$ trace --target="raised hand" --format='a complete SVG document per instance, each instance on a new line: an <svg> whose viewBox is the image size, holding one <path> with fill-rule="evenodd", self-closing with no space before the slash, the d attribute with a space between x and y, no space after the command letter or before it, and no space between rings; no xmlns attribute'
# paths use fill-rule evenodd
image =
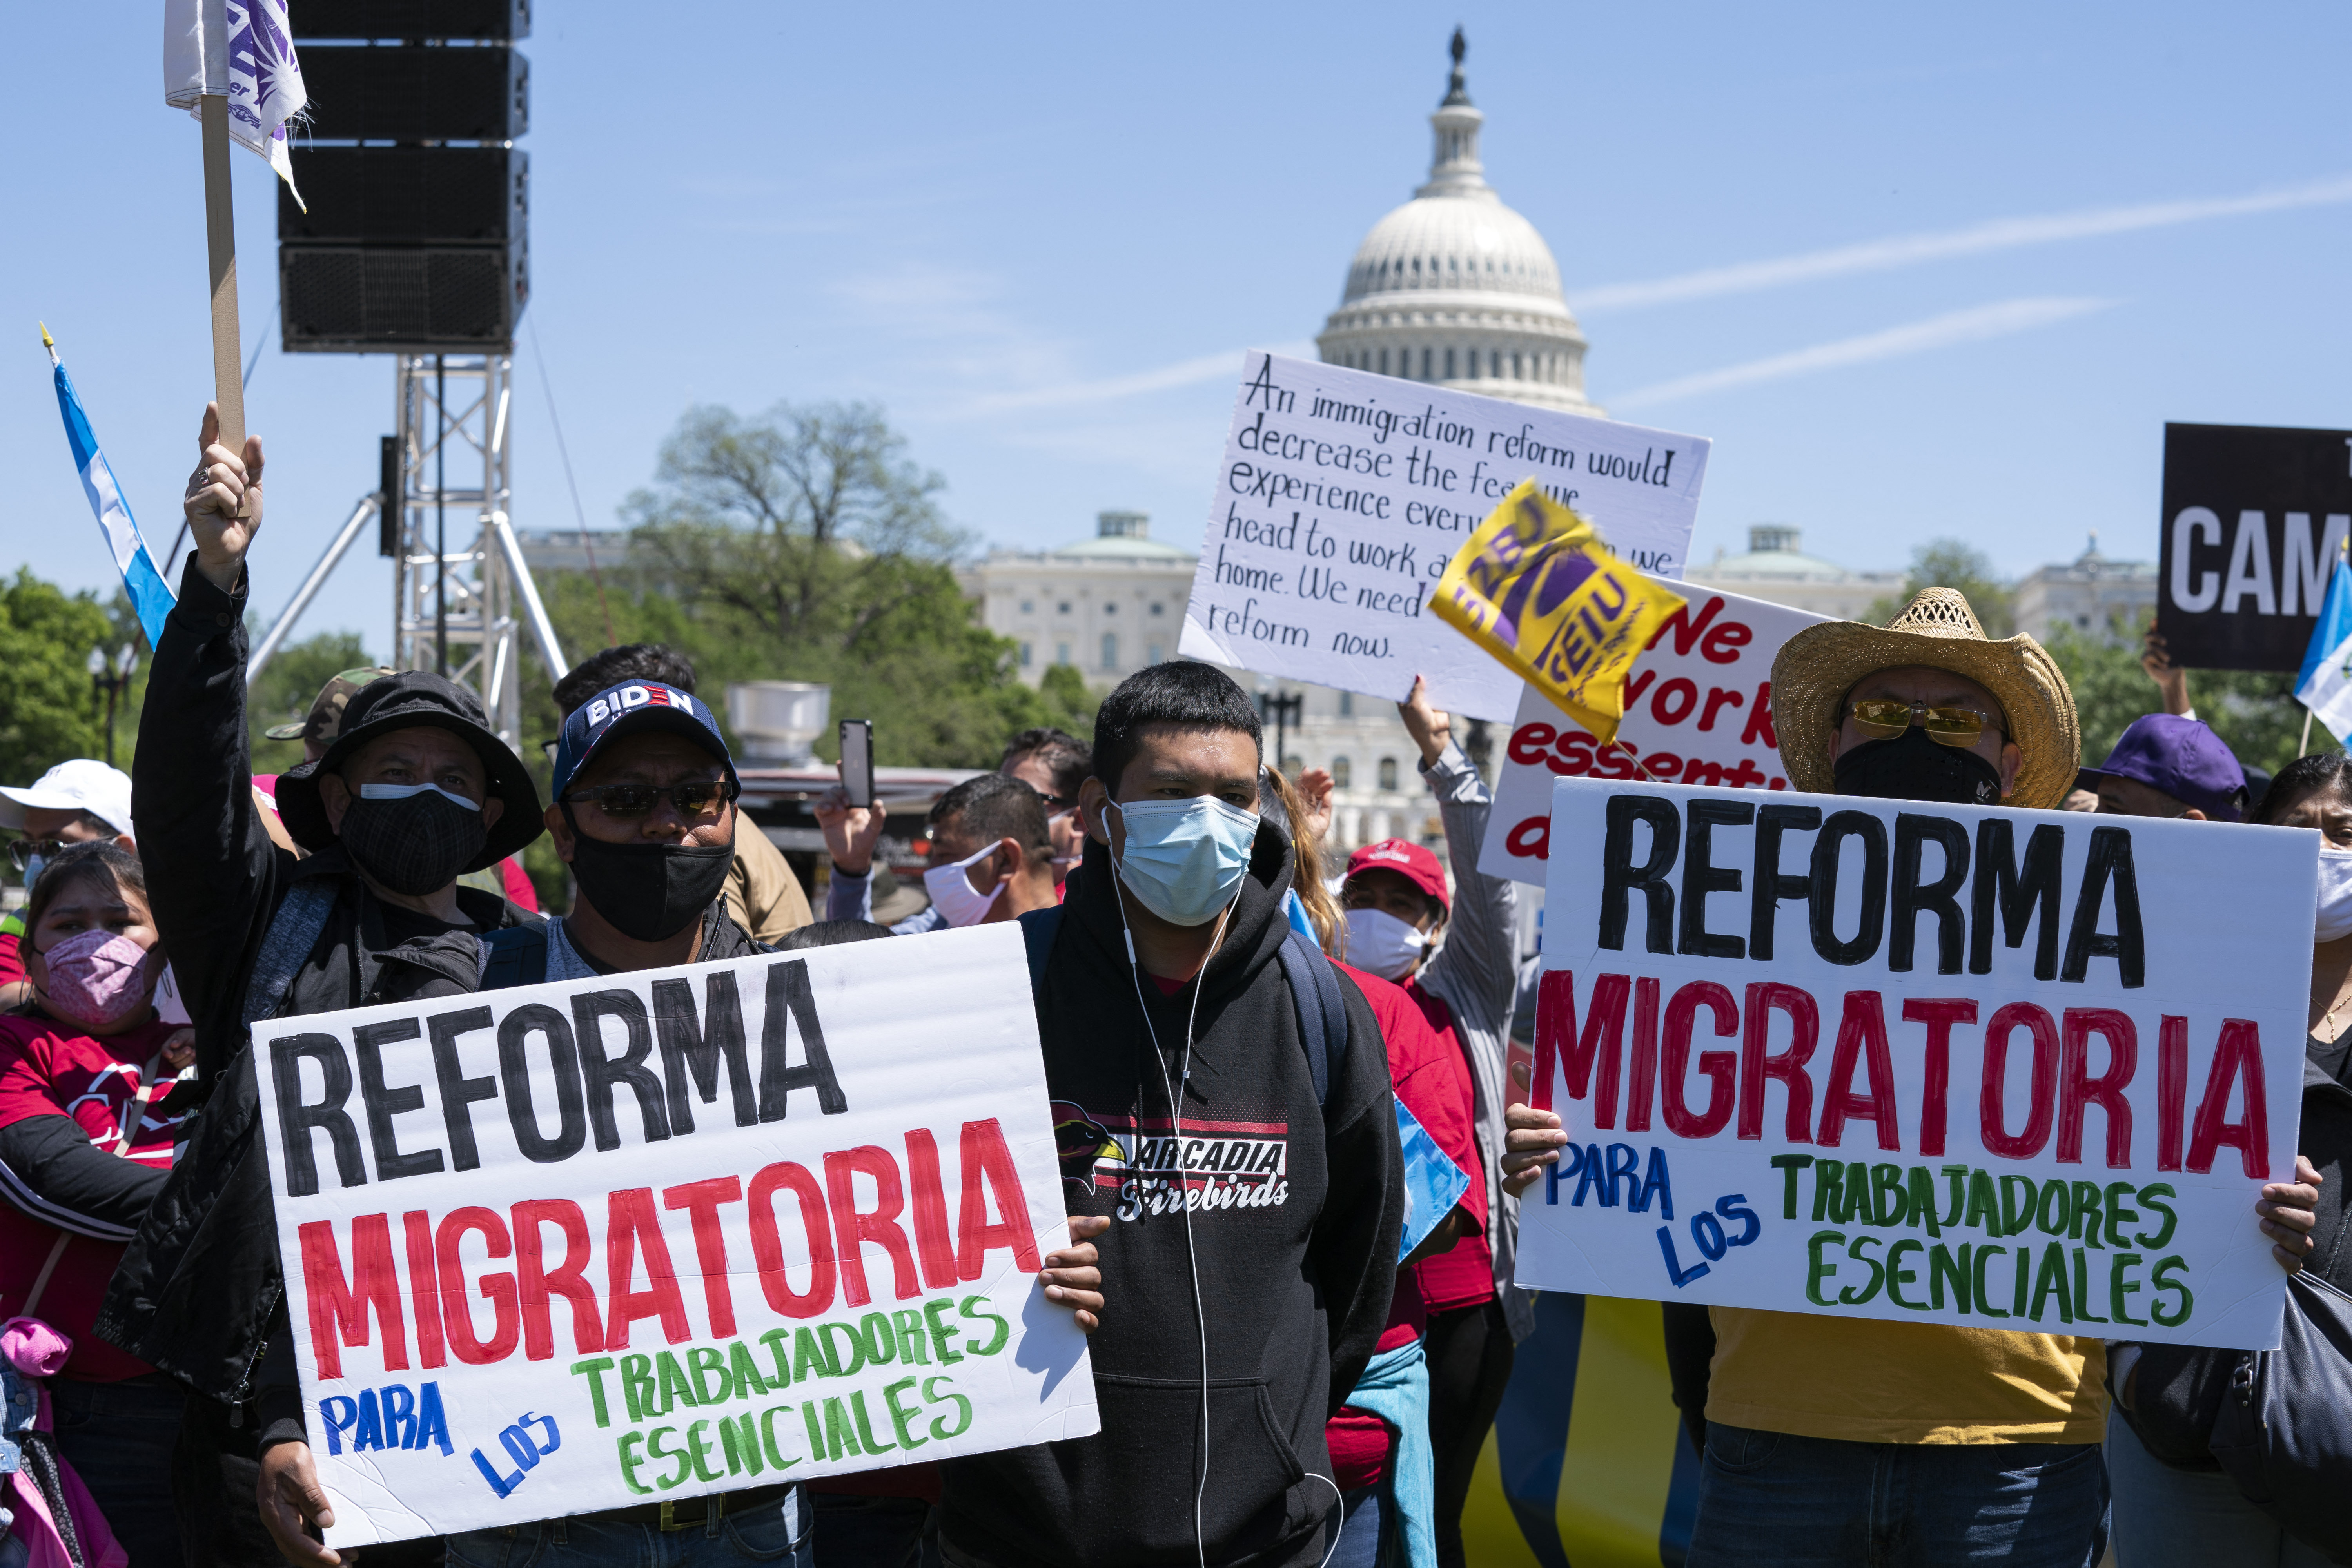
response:
<svg viewBox="0 0 2352 1568"><path fill-rule="evenodd" d="M242 574L245 558L261 524L263 510L263 450L259 437L248 435L241 455L219 445L220 422L217 404L207 404L199 431L200 459L184 499L184 510L196 546L199 570L223 591L234 591Z"/></svg>
<svg viewBox="0 0 2352 1568"><path fill-rule="evenodd" d="M887 807L877 799L871 807L851 805L845 787L830 786L811 804L835 866L848 876L862 876L867 874L887 816Z"/></svg>
<svg viewBox="0 0 2352 1568"><path fill-rule="evenodd" d="M1425 681L1418 673L1407 700L1399 705L1400 714L1409 732L1420 749L1424 763L1433 765L1444 752L1451 736L1451 719L1448 713L1433 709L1428 698Z"/></svg>
<svg viewBox="0 0 2352 1568"><path fill-rule="evenodd" d="M1328 770L1318 767L1303 770L1293 782L1303 808L1303 820L1295 825L1302 836L1311 843L1320 844L1328 836L1333 814L1334 777Z"/></svg>

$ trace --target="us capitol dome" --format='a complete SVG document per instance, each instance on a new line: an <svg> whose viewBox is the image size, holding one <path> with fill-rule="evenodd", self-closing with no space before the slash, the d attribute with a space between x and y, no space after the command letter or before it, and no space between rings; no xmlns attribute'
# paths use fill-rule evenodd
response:
<svg viewBox="0 0 2352 1568"><path fill-rule="evenodd" d="M1563 297L1557 263L1537 227L1504 203L1484 177L1477 142L1485 116L1470 103L1462 68L1465 42L1458 28L1450 45L1454 66L1447 93L1433 116L1434 152L1429 180L1370 230L1350 262L1343 299L1316 340L1324 362L1579 414L1600 414L1584 394L1582 361L1588 344Z"/></svg>

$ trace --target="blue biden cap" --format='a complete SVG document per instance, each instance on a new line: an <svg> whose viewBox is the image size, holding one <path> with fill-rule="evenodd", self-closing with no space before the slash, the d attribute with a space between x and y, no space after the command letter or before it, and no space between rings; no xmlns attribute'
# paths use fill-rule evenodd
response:
<svg viewBox="0 0 2352 1568"><path fill-rule="evenodd" d="M556 752L552 782L552 796L560 802L574 776L608 745L627 735L655 730L680 734L712 753L722 764L729 781L740 783L715 715L691 694L658 681L631 680L605 689L574 710L565 721Z"/></svg>

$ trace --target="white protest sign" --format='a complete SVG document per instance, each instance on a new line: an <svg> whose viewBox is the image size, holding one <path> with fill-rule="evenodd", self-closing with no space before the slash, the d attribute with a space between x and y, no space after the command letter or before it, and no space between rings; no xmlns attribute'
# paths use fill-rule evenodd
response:
<svg viewBox="0 0 2352 1568"><path fill-rule="evenodd" d="M1495 791L1495 805L1479 861L1484 874L1544 885L1553 784L1559 777L1637 778L1739 788L1786 789L1769 703L1769 676L1780 647L1796 632L1825 617L1717 590L1676 584L1687 602L1652 639L1625 682L1625 713L1614 742L1605 746L1531 686L1524 687Z"/></svg>
<svg viewBox="0 0 2352 1568"><path fill-rule="evenodd" d="M1663 578L1682 575L1710 445L1706 439L1529 406L1430 384L1252 351L1245 363L1179 648L1180 655L1402 701L1421 673L1437 708L1500 722L1517 709L1520 678L1428 611L1427 601L1451 556L1513 488L1534 474L1549 494L1592 520L1616 554Z"/></svg>
<svg viewBox="0 0 2352 1568"><path fill-rule="evenodd" d="M1034 1279L1042 1258L1067 1236L1022 936L1008 925L933 934L920 944L856 944L281 1020L256 1026L254 1057L310 1443L337 1518L327 1542L337 1548L686 1498L1087 1435L1099 1429L1084 1335Z"/></svg>
<svg viewBox="0 0 2352 1568"><path fill-rule="evenodd" d="M1517 1282L1537 1289L1973 1327L2259 1349L2278 1344L2285 1279L2252 1213L2263 1182L2293 1179L2302 1087L2317 836L2302 830L1565 779L1556 784L1535 1081L1575 1142L1523 1201Z"/></svg>

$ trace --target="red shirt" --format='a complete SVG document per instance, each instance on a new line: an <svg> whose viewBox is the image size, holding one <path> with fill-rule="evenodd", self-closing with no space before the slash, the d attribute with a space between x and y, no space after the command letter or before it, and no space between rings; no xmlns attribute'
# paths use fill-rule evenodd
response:
<svg viewBox="0 0 2352 1568"><path fill-rule="evenodd" d="M1429 1258L1412 1268L1430 1312L1444 1312L1480 1304L1496 1298L1492 1251L1485 1234L1487 1198L1486 1173L1474 1151L1463 1166L1471 1177L1471 1186L1461 1205L1479 1218L1480 1231L1463 1237L1452 1250ZM1444 1047L1445 1052L1461 1074L1466 1095L1470 1070L1448 1007L1443 1001L1423 989L1414 980L1402 988Z"/></svg>
<svg viewBox="0 0 2352 1568"><path fill-rule="evenodd" d="M101 1041L47 1017L0 1016L0 1127L37 1116L70 1116L93 1142L110 1153L121 1136L118 1118L136 1096L142 1074L173 1026L157 1022ZM90 1326L125 1245L67 1233L5 1204L0 1204L0 1317L16 1314L60 1236L69 1238L36 1314L70 1338L74 1344L62 1375L88 1382L112 1382L146 1373L151 1367L92 1336ZM127 1157L156 1169L169 1169L175 1129L182 1118L168 1107L173 1087L166 1080L152 1098Z"/></svg>
<svg viewBox="0 0 2352 1568"><path fill-rule="evenodd" d="M1444 1152L1471 1175L1471 1184L1458 1204L1483 1227L1486 1200L1473 1134L1473 1098L1465 1063L1450 1034L1439 1035L1405 989L1334 960L1361 989L1381 1027L1395 1094ZM1336 1482L1344 1492L1378 1482L1388 1466L1395 1437L1388 1424L1373 1414L1345 1405L1326 1426ZM1398 1273L1389 1324L1375 1348L1384 1352L1420 1338L1429 1311L1413 1269ZM1458 1252L1471 1244L1466 1237L1453 1249Z"/></svg>
<svg viewBox="0 0 2352 1568"><path fill-rule="evenodd" d="M20 934L15 931L0 930L0 986L23 981L27 978L20 952Z"/></svg>

